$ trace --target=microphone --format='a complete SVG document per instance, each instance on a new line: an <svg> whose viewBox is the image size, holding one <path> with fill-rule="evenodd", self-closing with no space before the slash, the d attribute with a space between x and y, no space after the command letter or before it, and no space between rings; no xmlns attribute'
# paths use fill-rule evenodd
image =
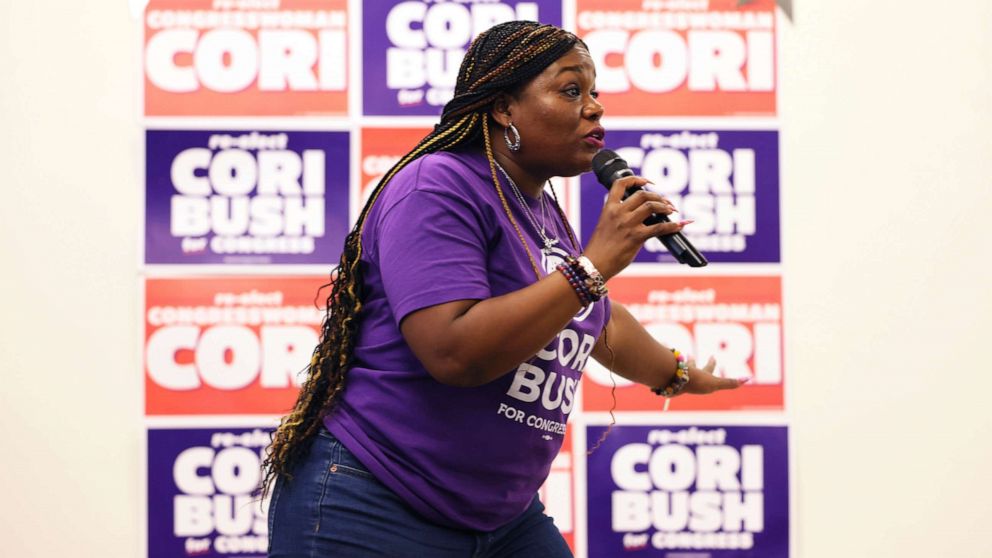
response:
<svg viewBox="0 0 992 558"><path fill-rule="evenodd" d="M609 190L617 179L634 175L626 161L611 150L603 149L595 155L592 163L594 172L599 182ZM656 236L679 263L686 264L692 267L702 267L708 264L707 260L688 240L680 231L670 234ZM644 221L644 225L651 225L662 222L671 222L667 215L659 214L653 214ZM623 200L636 192L642 190L638 185L627 188Z"/></svg>

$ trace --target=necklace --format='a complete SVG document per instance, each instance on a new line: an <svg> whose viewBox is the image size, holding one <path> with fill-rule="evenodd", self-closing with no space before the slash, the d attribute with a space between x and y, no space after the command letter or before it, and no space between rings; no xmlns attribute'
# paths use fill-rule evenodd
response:
<svg viewBox="0 0 992 558"><path fill-rule="evenodd" d="M542 194L539 199L541 206L542 220L541 225L538 225L536 218L529 208L523 195L513 180L501 165L495 163L496 166L507 180L518 202L521 206L525 214L542 240L543 246L540 251L546 256L550 255L554 246L559 242L557 237L550 237L546 232L545 195Z"/></svg>

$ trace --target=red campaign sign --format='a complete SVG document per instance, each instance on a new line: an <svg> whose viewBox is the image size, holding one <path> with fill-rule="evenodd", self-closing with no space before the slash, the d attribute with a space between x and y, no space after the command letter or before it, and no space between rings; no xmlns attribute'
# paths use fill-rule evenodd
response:
<svg viewBox="0 0 992 558"><path fill-rule="evenodd" d="M257 116L342 115L347 113L348 0L285 0L247 3L211 0L151 0L145 10L143 60L146 116Z"/></svg>
<svg viewBox="0 0 992 558"><path fill-rule="evenodd" d="M701 367L712 355L717 361L716 374L723 377L750 378L751 382L736 390L724 391L704 396L682 395L671 400L670 410L782 410L784 406L784 383L781 296L781 279L777 276L623 276L612 279L609 284L611 300L622 303L662 345L676 348L697 360ZM609 374L603 366L591 361L583 377L583 409L587 411L608 411L613 407L612 382ZM616 375L616 411L656 411L662 408L664 401L642 385L632 384Z"/></svg>
<svg viewBox="0 0 992 558"><path fill-rule="evenodd" d="M361 135L361 182L360 197L363 205L369 194L391 167L410 151L427 135L432 131L428 128L363 128Z"/></svg>
<svg viewBox="0 0 992 558"><path fill-rule="evenodd" d="M323 311L314 306L315 296L326 277L215 277L211 278L146 279L144 368L145 380L145 407L147 415L208 414L283 414L289 410L296 399L302 374L318 341Z"/></svg>
<svg viewBox="0 0 992 558"><path fill-rule="evenodd" d="M539 497L546 509L546 514L554 519L555 524L574 553L575 549L575 535L574 531L575 519L574 462L572 427L567 425L561 450L553 462L548 476L538 492Z"/></svg>
<svg viewBox="0 0 992 558"><path fill-rule="evenodd" d="M774 0L755 0L745 3L738 0L708 0L685 2L643 2L639 0L576 0L576 32L587 44L597 69L597 87L607 115L630 116L689 116L774 115L776 110L776 6Z"/></svg>

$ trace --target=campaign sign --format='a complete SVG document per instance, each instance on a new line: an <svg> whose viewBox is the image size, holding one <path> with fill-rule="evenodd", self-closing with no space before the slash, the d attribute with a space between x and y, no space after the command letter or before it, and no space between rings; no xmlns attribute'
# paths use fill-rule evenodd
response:
<svg viewBox="0 0 992 558"><path fill-rule="evenodd" d="M361 167L360 171L361 183L361 199L363 204L371 192L388 171L405 155L411 151L431 130L427 128L372 128L366 127L361 130Z"/></svg>
<svg viewBox="0 0 992 558"><path fill-rule="evenodd" d="M455 0L411 1L386 0L363 3L363 111L365 115L439 115L445 103L452 98L461 62L468 45L479 34L497 24L513 20L529 20L561 26L561 0Z"/></svg>
<svg viewBox="0 0 992 558"><path fill-rule="evenodd" d="M303 373L317 344L324 310L315 307L315 300L323 306L329 290L318 291L327 279L320 277L258 277L173 278L145 279L145 408L148 415L249 414L283 414L291 408L297 396Z"/></svg>
<svg viewBox="0 0 992 558"><path fill-rule="evenodd" d="M781 279L776 276L639 276L625 273L609 280L610 299L620 303L664 346L676 348L703 366L711 356L716 360L715 374L722 377L751 379L749 383L735 390L721 391L704 396L684 394L671 399L670 410L782 410L784 401ZM615 374L611 375L603 364L590 359L583 377L583 409L587 411L608 411L614 407L613 387L615 381L615 407L622 411L660 411L664 400L652 393L647 387L629 382Z"/></svg>
<svg viewBox="0 0 992 558"><path fill-rule="evenodd" d="M265 557L267 550L267 516L268 500L261 501L255 492L260 484L260 465L264 448L269 445L271 430L264 428L206 429L149 429L147 443L147 482L148 558L210 557Z"/></svg>
<svg viewBox="0 0 992 558"><path fill-rule="evenodd" d="M775 0L703 0L669 1L617 0L576 0L576 32L587 44L597 70L597 87L609 115L693 116L774 115L776 108Z"/></svg>
<svg viewBox="0 0 992 558"><path fill-rule="evenodd" d="M789 556L789 480L786 426L614 426L602 445L588 457L588 556L624 556L666 558L785 558ZM600 438L606 427L590 426L586 432L590 445Z"/></svg>
<svg viewBox="0 0 992 558"><path fill-rule="evenodd" d="M607 146L628 162L632 171L654 183L647 187L667 197L679 212L671 216L672 220L690 219L695 221L684 228L683 233L710 262L775 263L780 261L780 223L778 131L724 131L668 130L664 131L608 131ZM581 176L581 227L583 240L587 242L600 216L607 192L592 172ZM657 238L647 240L634 261L642 263L676 263L675 259Z"/></svg>
<svg viewBox="0 0 992 558"><path fill-rule="evenodd" d="M151 264L337 264L349 226L349 140L347 132L211 131L147 130L146 140L145 262Z"/></svg>
<svg viewBox="0 0 992 558"><path fill-rule="evenodd" d="M545 508L545 514L552 518L555 524L574 553L575 547L574 519L575 501L573 486L574 465L573 467L572 427L567 426L561 450L552 463L549 475L537 493Z"/></svg>
<svg viewBox="0 0 992 558"><path fill-rule="evenodd" d="M265 116L342 115L347 113L347 87L348 27L347 0L150 0L144 14L144 78L146 116Z"/></svg>

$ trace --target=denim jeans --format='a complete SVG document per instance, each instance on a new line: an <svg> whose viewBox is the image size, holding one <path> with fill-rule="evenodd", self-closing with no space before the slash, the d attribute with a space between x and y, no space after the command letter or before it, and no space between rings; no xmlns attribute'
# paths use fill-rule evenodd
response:
<svg viewBox="0 0 992 558"><path fill-rule="evenodd" d="M322 428L305 462L298 466L290 482L276 481L269 509L269 558L347 558L351 557L416 558L569 558L572 553L536 495L528 509L519 517L492 532L462 530L441 526L424 519L380 482L330 433Z"/></svg>

